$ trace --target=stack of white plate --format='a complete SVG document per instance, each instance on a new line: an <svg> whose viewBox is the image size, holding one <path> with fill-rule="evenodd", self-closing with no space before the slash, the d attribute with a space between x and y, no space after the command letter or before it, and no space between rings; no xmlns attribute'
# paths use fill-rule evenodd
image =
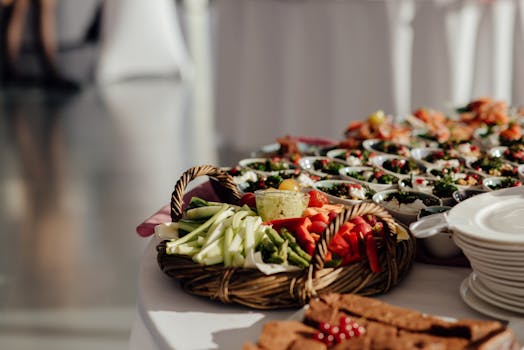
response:
<svg viewBox="0 0 524 350"><path fill-rule="evenodd" d="M462 283L461 294L466 303L472 307L488 315L501 319L507 319L524 316L524 187L517 187L485 193L467 200L454 207L449 213L447 219L449 227L454 231L453 239L469 260L473 269L472 274Z"/></svg>

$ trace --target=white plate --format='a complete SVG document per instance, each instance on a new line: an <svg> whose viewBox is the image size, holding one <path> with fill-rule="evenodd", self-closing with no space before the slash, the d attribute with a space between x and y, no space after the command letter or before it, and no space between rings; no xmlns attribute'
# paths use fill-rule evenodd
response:
<svg viewBox="0 0 524 350"><path fill-rule="evenodd" d="M496 282L491 279L485 275L476 274L481 278L483 284L484 284L489 288L495 292L509 296L524 297L524 288L508 286L498 282Z"/></svg>
<svg viewBox="0 0 524 350"><path fill-rule="evenodd" d="M481 299L488 303L496 306L499 308L512 312L520 314L524 317L524 307L522 307L523 303L518 304L516 303L511 303L506 299L504 299L485 288L485 286L481 285L473 272L468 278L468 285L471 290Z"/></svg>
<svg viewBox="0 0 524 350"><path fill-rule="evenodd" d="M508 304L513 305L519 308L524 308L524 295L518 296L520 295L515 295L508 293L501 292L495 289L493 289L487 284L485 282L480 275L474 273L470 276L471 282L474 286L474 288L478 288L484 291L493 298L501 301Z"/></svg>
<svg viewBox="0 0 524 350"><path fill-rule="evenodd" d="M491 304L486 302L477 296L474 292L469 286L469 277L464 279L460 286L460 294L463 300L467 305L481 313L486 315L500 320L507 321L513 318L519 318L524 316L524 315L501 309Z"/></svg>
<svg viewBox="0 0 524 350"><path fill-rule="evenodd" d="M491 281L494 283L498 283L498 284L506 286L510 288L516 288L522 290L524 290L524 282L516 281L509 279L504 278L498 275L493 275L484 271L476 271L474 272L480 276L481 276L482 280L485 281Z"/></svg>
<svg viewBox="0 0 524 350"><path fill-rule="evenodd" d="M472 249L482 250L484 254L491 256L491 254L506 256L509 256L518 260L524 258L524 246L521 244L516 244L496 242L492 242L480 239L476 237L472 237L467 235L462 232L458 232L454 231L456 232L456 236L460 240L467 246L474 248Z"/></svg>
<svg viewBox="0 0 524 350"><path fill-rule="evenodd" d="M472 268L476 271L482 272L494 276L498 276L501 278L517 282L521 282L524 283L524 274L521 272L516 272L508 271L496 266L485 265L476 260L470 256L466 255L471 264Z"/></svg>
<svg viewBox="0 0 524 350"><path fill-rule="evenodd" d="M476 257L478 256L473 256L473 261L477 264L484 269L485 268L493 270L502 271L514 274L524 280L524 263L521 261L516 262L512 265L504 264L500 263L496 260L489 260Z"/></svg>
<svg viewBox="0 0 524 350"><path fill-rule="evenodd" d="M451 210L447 217L450 229L463 235L472 238L495 244L507 244L507 249L512 245L522 245L515 250L524 250L524 186L499 190L475 196L473 200L467 200L460 203Z"/></svg>

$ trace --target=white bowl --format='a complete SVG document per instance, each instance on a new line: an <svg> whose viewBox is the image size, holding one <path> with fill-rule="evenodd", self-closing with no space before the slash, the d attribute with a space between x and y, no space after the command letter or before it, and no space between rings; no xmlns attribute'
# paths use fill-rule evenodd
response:
<svg viewBox="0 0 524 350"><path fill-rule="evenodd" d="M442 202L439 198L431 194L415 191L386 190L388 191L377 192L373 197L374 202L384 207L394 217L406 225L408 225L417 220L420 209L432 206L441 206ZM431 201L428 203L422 203L418 202L418 205L412 206L400 205L396 205L392 203L388 203L386 200L390 195L401 192L415 195L423 200Z"/></svg>
<svg viewBox="0 0 524 350"><path fill-rule="evenodd" d="M517 166L500 158L496 157L495 158L485 155L484 157L480 157L477 161L483 163L486 159L490 159L490 161L501 162L501 168L497 169L493 168L494 167L484 169L479 167L478 169L474 166L475 160L474 162L468 161L466 163L466 167L484 176L490 177L503 176L501 169L509 174L510 172L512 176L517 174Z"/></svg>
<svg viewBox="0 0 524 350"><path fill-rule="evenodd" d="M396 142L378 139L370 139L363 141L362 146L364 149L377 154L390 155L397 155L405 157L410 157L410 146L406 145ZM377 146L378 144L382 143L382 142L399 147L401 149L397 152L387 152L383 150L378 149Z"/></svg>
<svg viewBox="0 0 524 350"><path fill-rule="evenodd" d="M352 181L354 181L367 186L377 191L382 191L390 189L397 189L398 177L394 177L395 180L390 184L384 184L366 181L358 179L349 175L354 172L372 172L383 171L373 167L367 167L363 166L361 167L347 167L340 169L339 173L342 179Z"/></svg>
<svg viewBox="0 0 524 350"><path fill-rule="evenodd" d="M328 151L325 156L335 159L339 159L344 161L350 166L367 166L371 164L371 158L375 156L371 154L367 150L353 149L338 148ZM352 156L352 152L361 152L362 156L360 157L353 155Z"/></svg>
<svg viewBox="0 0 524 350"><path fill-rule="evenodd" d="M406 178L411 176L411 174L415 175L419 175L422 173L422 169L417 165L417 168L413 171L409 173L403 174L405 173L398 173L384 167L385 162L391 161L396 159L401 161L410 162L410 159L405 157L390 155L380 155L373 158L373 162L375 166L386 172L399 178L399 179Z"/></svg>
<svg viewBox="0 0 524 350"><path fill-rule="evenodd" d="M464 189L469 189L482 188L482 182L484 175L476 171L468 169L464 169L459 172L451 172L448 174L444 174L451 176L459 190ZM475 180L477 184L466 185L462 185L457 183L461 178L463 179L469 176L471 177L473 174L479 180ZM426 169L426 174L429 176L427 177L439 179L442 177L440 175L436 175L432 172L437 171L442 169L435 167L431 167Z"/></svg>
<svg viewBox="0 0 524 350"><path fill-rule="evenodd" d="M460 254L461 250L456 244L453 240L452 236L452 232L449 230L444 230L433 236L429 237L422 240L423 244L432 256L439 258L449 258L454 257ZM418 221L421 217L428 216L423 211L430 212L429 216L430 215L441 213L451 210L451 206L432 206L419 211L417 218Z"/></svg>
<svg viewBox="0 0 524 350"><path fill-rule="evenodd" d="M315 182L313 188L325 194L332 203L338 203L350 206L364 201L371 201L372 196L375 192L374 190L366 186L354 181L342 180L323 180ZM357 186L361 188L356 190L365 192L366 199L344 198L329 193L324 189L332 187L338 185L344 185Z"/></svg>
<svg viewBox="0 0 524 350"><path fill-rule="evenodd" d="M453 206L457 203L451 195L448 197L440 197L434 193L435 184L438 180L422 176L414 176L411 178L407 178L399 180L399 189L403 191L414 191L426 193L439 197L442 202L443 206ZM460 186L453 184L458 189ZM411 180L411 184L405 183Z"/></svg>
<svg viewBox="0 0 524 350"><path fill-rule="evenodd" d="M310 157L304 157L299 160L299 165L302 169L311 173L312 174L325 178L335 178L335 179L340 177L339 173L333 174L327 173L317 169L316 170L314 165L315 161L321 161L339 163L342 167L346 167L349 165L344 161L339 159L335 159L325 156L312 156Z"/></svg>
<svg viewBox="0 0 524 350"><path fill-rule="evenodd" d="M239 161L238 164L242 167L251 169L260 174L264 174L265 175L285 170L293 169L296 167L289 162L283 159L279 159L278 162L282 164L283 169L276 169L272 170L268 169L262 170L257 169L253 166L257 163L262 163L268 161L274 161L273 158L247 158Z"/></svg>
<svg viewBox="0 0 524 350"><path fill-rule="evenodd" d="M435 153L440 152L445 153L445 150L440 148L432 148L426 147L428 148L416 148L411 151L411 156L416 162L420 164L425 168L432 167L436 167L440 168L445 167L460 167L462 163L460 158L453 158L446 160L442 160L431 162L425 159L427 157Z"/></svg>
<svg viewBox="0 0 524 350"><path fill-rule="evenodd" d="M483 189L490 191L496 190L504 188L514 187L521 186L522 184L521 180L511 177L507 177L501 176L503 177L488 177L482 180ZM495 189L490 186L503 186Z"/></svg>

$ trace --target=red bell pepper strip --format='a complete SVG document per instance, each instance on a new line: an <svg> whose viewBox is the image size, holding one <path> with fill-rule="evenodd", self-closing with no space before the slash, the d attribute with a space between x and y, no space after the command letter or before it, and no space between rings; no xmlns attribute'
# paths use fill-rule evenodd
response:
<svg viewBox="0 0 524 350"><path fill-rule="evenodd" d="M351 255L351 249L349 244L344 238L342 234L337 233L328 244L328 249L332 252L338 255L342 258L344 258Z"/></svg>
<svg viewBox="0 0 524 350"><path fill-rule="evenodd" d="M296 218L289 218L272 220L264 223L264 224L272 226L275 230L280 231L280 229L284 227L290 231L296 238L298 243L308 254L313 255L315 247L316 239L309 231L312 224L311 220L307 217L298 217Z"/></svg>
<svg viewBox="0 0 524 350"><path fill-rule="evenodd" d="M294 218L291 218L277 219L265 222L263 223L266 225L271 225L274 229L278 231L283 227L284 227L293 232L296 227L300 225L303 225L305 221L308 218L302 217L298 217Z"/></svg>
<svg viewBox="0 0 524 350"><path fill-rule="evenodd" d="M327 224L330 222L330 218L329 217L326 213L318 212L317 214L310 216L310 218L312 222L317 221L323 222L323 223Z"/></svg>
<svg viewBox="0 0 524 350"><path fill-rule="evenodd" d="M295 236L300 246L310 255L314 255L315 245L316 243L314 238L309 231L309 229L311 226L311 220L306 217L302 223L296 226L295 231Z"/></svg>
<svg viewBox="0 0 524 350"><path fill-rule="evenodd" d="M371 270L376 273L382 271L382 270L379 259L378 260L377 247L376 242L372 235L369 235L365 236L365 241L366 253L369 263Z"/></svg>

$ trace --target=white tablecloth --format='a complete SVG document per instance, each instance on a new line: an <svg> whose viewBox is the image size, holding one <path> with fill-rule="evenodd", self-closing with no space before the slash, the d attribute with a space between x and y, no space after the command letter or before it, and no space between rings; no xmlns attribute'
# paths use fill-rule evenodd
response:
<svg viewBox="0 0 524 350"><path fill-rule="evenodd" d="M291 318L297 311L270 311L264 312L231 305L224 305L202 298L190 295L182 291L178 284L161 272L157 264L155 247L158 241L153 237L144 254L139 274L137 314L130 341L130 349L240 349L245 341L256 341L264 323L270 320ZM377 298L393 304L416 309L423 312L456 318L477 318L481 319L485 317L467 306L462 300L459 294L460 283L467 277L471 270L467 268L456 268L419 264L415 264L405 280L390 292Z"/></svg>
<svg viewBox="0 0 524 350"><path fill-rule="evenodd" d="M416 108L425 106L445 110L468 102L472 98L486 95L518 105L524 105L524 0L291 0L217 0L218 28L217 98L216 105L218 128L224 139L239 149L251 150L273 140L275 133L341 138L343 130L350 120L361 119L378 109L401 116Z"/></svg>

